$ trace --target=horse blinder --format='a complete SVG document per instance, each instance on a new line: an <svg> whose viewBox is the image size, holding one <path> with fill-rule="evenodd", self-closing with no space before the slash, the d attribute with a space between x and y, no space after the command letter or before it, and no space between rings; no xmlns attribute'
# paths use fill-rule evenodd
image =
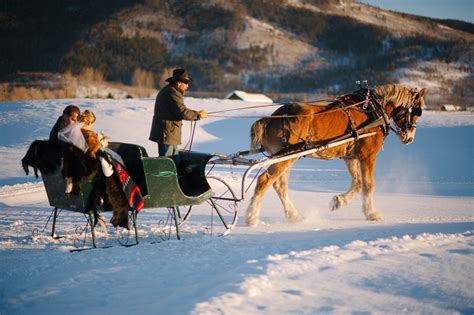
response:
<svg viewBox="0 0 474 315"><path fill-rule="evenodd" d="M420 107L414 107L412 108L411 109L411 115L412 117L416 116L421 117L422 115L422 108Z"/></svg>

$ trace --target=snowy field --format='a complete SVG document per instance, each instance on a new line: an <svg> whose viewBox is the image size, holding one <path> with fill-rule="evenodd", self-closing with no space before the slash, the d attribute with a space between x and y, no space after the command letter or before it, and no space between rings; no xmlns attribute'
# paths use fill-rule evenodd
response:
<svg viewBox="0 0 474 315"><path fill-rule="evenodd" d="M366 222L363 217L360 198L356 198L350 206L331 213L328 206L332 196L348 188L350 180L342 161L318 161L302 159L296 163L290 178L290 198L307 219L293 225L285 221L282 207L273 191L268 192L263 203L261 225L253 228L244 226L244 213L253 189L239 205L240 220L231 234L225 237L210 235L211 212L203 206L194 208L191 218L183 228L181 242L172 233L170 241L161 241L166 209L143 209L138 218L140 245L126 248L118 245L116 237L119 232L109 226L107 239L105 233L98 231L98 245L114 247L72 253L78 229L83 228L86 222L82 214L63 210L59 217L56 231L62 238L55 240L50 237L51 223L44 229L51 211L42 181L24 174L19 162L33 139L47 139L51 127L66 105L73 103L95 112L98 119L94 130L103 130L115 141L141 144L151 156L157 155L156 144L147 140L152 117L154 100L100 100L84 99L11 102L0 103L0 303L0 314L361 314L474 314L474 114L467 112L453 113L423 112L413 145L403 146L392 132L377 160L375 205L386 220L379 222ZM249 128L254 119L211 118L198 122L192 149L205 152L231 153L248 148ZM189 108L206 110L210 112L255 105L238 101L187 98ZM220 168L214 172L239 191L241 169ZM275 108L266 107L246 110L245 115L270 114ZM183 142L187 143L190 133L190 123L185 123ZM219 115L239 115L243 112L228 112Z"/></svg>

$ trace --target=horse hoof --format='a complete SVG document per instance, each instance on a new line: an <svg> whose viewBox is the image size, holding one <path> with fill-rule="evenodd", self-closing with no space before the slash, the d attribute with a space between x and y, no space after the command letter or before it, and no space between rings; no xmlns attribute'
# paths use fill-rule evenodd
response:
<svg viewBox="0 0 474 315"><path fill-rule="evenodd" d="M305 218L305 217L299 214L295 215L288 217L288 219L291 223L295 223L302 222Z"/></svg>
<svg viewBox="0 0 474 315"><path fill-rule="evenodd" d="M383 221L383 217L380 214L376 213L372 213L368 215L367 219L370 221Z"/></svg>
<svg viewBox="0 0 474 315"><path fill-rule="evenodd" d="M247 217L246 222L247 226L252 227L254 227L258 226L259 222L259 220L257 219Z"/></svg>
<svg viewBox="0 0 474 315"><path fill-rule="evenodd" d="M334 211L342 207L343 204L340 197L338 196L334 196L330 203L330 207L331 211Z"/></svg>

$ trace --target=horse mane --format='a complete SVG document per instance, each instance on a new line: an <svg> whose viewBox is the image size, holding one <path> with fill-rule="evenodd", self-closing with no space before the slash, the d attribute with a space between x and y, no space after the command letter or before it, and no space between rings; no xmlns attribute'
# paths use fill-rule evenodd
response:
<svg viewBox="0 0 474 315"><path fill-rule="evenodd" d="M386 85L379 86L374 89L376 94L382 98L383 98L383 104L390 102L396 106L400 106L407 107L413 103L415 95L414 96L413 90L410 90L403 86L398 84L390 84Z"/></svg>

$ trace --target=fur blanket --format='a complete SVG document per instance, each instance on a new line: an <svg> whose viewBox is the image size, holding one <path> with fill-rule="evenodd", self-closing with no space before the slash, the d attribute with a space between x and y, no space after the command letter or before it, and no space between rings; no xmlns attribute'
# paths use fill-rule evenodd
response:
<svg viewBox="0 0 474 315"><path fill-rule="evenodd" d="M63 144L58 141L40 140L35 140L30 146L26 154L21 161L23 168L27 176L29 173L29 167L33 168L36 178L38 178L38 170L40 170L42 174L47 174L54 173L61 164L62 152L62 148Z"/></svg>
<svg viewBox="0 0 474 315"><path fill-rule="evenodd" d="M86 154L80 149L73 145L69 144L64 144L62 148L63 163L62 170L62 174L64 178L71 177L73 185L72 193L77 195L80 191L80 185L89 181L97 176L101 169L99 160L96 158L88 154Z"/></svg>
<svg viewBox="0 0 474 315"><path fill-rule="evenodd" d="M87 208L88 210L93 212L96 218L96 213L98 213L99 207L101 207L106 210L111 209L113 213L110 223L115 227L120 226L129 229L129 220L128 215L130 208L124 193L119 182L115 176L105 177L100 171L99 174L94 182L93 188L89 196Z"/></svg>

